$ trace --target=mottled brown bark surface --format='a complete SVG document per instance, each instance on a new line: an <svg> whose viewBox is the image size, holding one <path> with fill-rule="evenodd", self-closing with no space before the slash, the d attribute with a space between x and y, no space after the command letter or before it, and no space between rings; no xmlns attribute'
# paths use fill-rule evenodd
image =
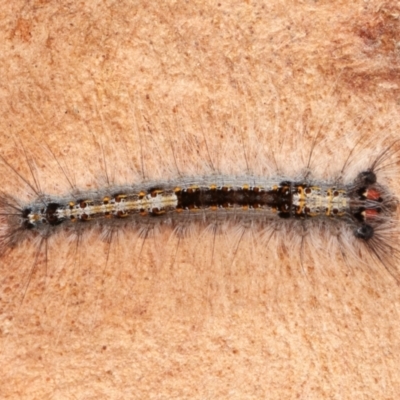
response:
<svg viewBox="0 0 400 400"><path fill-rule="evenodd" d="M332 1L128 2L106 2L0 1L1 18L0 151L20 172L29 175L28 164L20 143L34 155L42 185L56 193L69 189L61 171L53 175L54 157L41 145L50 147L68 175L79 187L94 185L92 178L102 167L118 182L120 167L131 154L134 168L149 176L165 158L172 168L182 169L209 144L217 168L232 136L252 128L271 136L283 148L298 149L299 134L308 141L319 129L332 142L352 130L363 129L366 138L379 139L383 134L395 138L400 128L400 10L394 1ZM156 240L150 239L143 246L120 237L106 264L107 244L95 245L89 238L77 253L63 236L55 241L47 263L41 258L34 269L23 247L1 258L0 394L2 398L233 398L241 399L280 398L351 398L396 399L400 390L400 289L388 274L369 271L351 273L343 266L334 272L329 254L320 265L306 264L311 278L306 278L300 268L290 268L291 260L281 261L283 250L267 265L248 249L238 251L234 264L219 268L220 252L209 269L201 257L190 259L194 246L163 233ZM15 177L2 175L0 182L6 192L14 191ZM175 159L171 145L184 148L187 156ZM139 261L130 257L129 248L133 247ZM326 267L330 272L317 272Z"/></svg>

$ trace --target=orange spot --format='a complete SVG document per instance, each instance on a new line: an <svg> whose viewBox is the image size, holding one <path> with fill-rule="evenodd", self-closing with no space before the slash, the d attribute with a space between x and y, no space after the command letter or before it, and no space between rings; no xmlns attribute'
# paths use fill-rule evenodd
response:
<svg viewBox="0 0 400 400"><path fill-rule="evenodd" d="M375 189L368 189L366 195L367 199L371 200L375 200L375 201L379 200L380 196L380 192Z"/></svg>
<svg viewBox="0 0 400 400"><path fill-rule="evenodd" d="M368 218L373 218L377 216L378 215L378 211L375 209L368 209L366 210L365 211L365 217Z"/></svg>

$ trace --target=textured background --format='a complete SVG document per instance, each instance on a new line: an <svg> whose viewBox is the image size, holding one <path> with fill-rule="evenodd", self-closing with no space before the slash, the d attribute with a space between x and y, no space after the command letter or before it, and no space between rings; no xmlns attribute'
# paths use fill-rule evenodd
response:
<svg viewBox="0 0 400 400"><path fill-rule="evenodd" d="M103 1L74 2L0 1L0 75L0 151L23 174L29 177L29 156L34 159L41 186L46 192L63 193L71 189L66 176L79 187L95 187L105 181L105 169L113 183L139 176L156 177L206 171L209 158L218 170L238 172L248 165L254 171L263 170L257 157L264 148L275 155L279 167L290 172L296 162L307 159L311 139L318 133L321 141L315 153L315 169L321 164L338 171L359 134L368 147L382 146L383 138L396 139L400 125L400 10L394 1L267 1L193 2ZM94 235L79 243L60 236L50 243L49 260L35 260L34 242L1 257L0 338L0 394L2 398L239 398L354 398L395 399L400 391L400 332L399 323L400 289L384 271L365 267L351 271L346 265L337 265L338 254L326 254L319 248L301 270L298 258L282 246L268 258L247 238L234 257L229 240L204 233L199 243L170 237L168 232L144 242L129 234L114 236L111 250ZM2 165L0 181L4 192L22 194L24 186ZM61 169L47 148L51 148L65 173Z"/></svg>

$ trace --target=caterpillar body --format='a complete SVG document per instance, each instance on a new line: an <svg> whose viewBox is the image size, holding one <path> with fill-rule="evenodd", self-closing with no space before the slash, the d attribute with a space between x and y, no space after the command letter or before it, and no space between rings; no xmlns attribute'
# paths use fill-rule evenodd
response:
<svg viewBox="0 0 400 400"><path fill-rule="evenodd" d="M285 220L293 219L302 220L304 224L310 219L328 219L337 223L342 222L353 229L355 237L368 241L374 237L374 231L391 219L396 208L397 201L387 190L376 182L376 175L371 169L360 173L353 183L339 185L308 181L298 182L273 180L251 177L246 178L217 176L206 177L199 181L184 180L175 185L159 182L115 188L100 195L95 192L81 192L72 198L52 197L42 197L18 210L12 204L2 200L3 206L10 208L10 214L6 213L8 229L2 240L10 242L17 241L21 230L37 231L46 237L58 228L77 223L94 223L101 224L104 220L112 219L114 224L119 222L139 226L144 223L149 228L155 225L169 224L175 227L186 220L194 220L207 225L228 219L240 224L249 223L263 227L277 218Z"/></svg>
<svg viewBox="0 0 400 400"><path fill-rule="evenodd" d="M397 199L386 186L379 183L379 172L397 163L392 160L397 154L397 141L380 152L369 166L357 171L355 177L344 179L343 174L347 161L338 177L324 181L310 178L310 171L296 177L247 175L241 176L214 174L197 177L183 177L173 180L153 180L92 190L75 190L65 196L57 196L41 193L2 156L3 163L36 194L31 202L23 202L4 192L0 199L1 217L0 245L3 253L31 237L38 237L42 244L59 231L81 235L88 229L100 229L104 236L120 228L137 230L139 237L145 238L164 228L184 237L193 232L193 224L203 229L211 227L213 232L225 232L229 228L236 230L240 236L247 230L253 232L257 231L261 241L266 242L280 231L287 242L298 236L302 242L304 236L315 230L324 236L337 238L341 250L352 243L363 248L389 271L392 276L398 279L396 237L398 229L396 214Z"/></svg>
<svg viewBox="0 0 400 400"><path fill-rule="evenodd" d="M400 162L400 142L390 135L373 146L362 137L341 138L345 151L335 155L332 144L316 138L322 149L312 154L306 145L298 146L302 151L291 152L278 142L268 140L255 151L246 143L233 143L220 162L209 140L208 151L198 152L201 160L212 160L205 167L195 157L183 158L177 145L170 154L161 151L159 158L149 144L132 161L131 167L121 152L120 162L113 160L113 152L99 145L89 157L79 157L73 146L65 156L54 144L33 145L16 137L10 139L12 146L0 148L0 178L4 184L0 190L0 323L6 342L18 333L34 342L39 334L56 349L71 349L76 337L86 336L93 350L92 338L98 335L110 348L116 345L116 339L125 335L144 346L138 357L142 358L155 334L162 348L167 329L175 336L175 320L184 325L191 340L205 331L215 332L215 326L222 326L227 338L235 332L235 324L244 325L251 339L258 335L264 342L254 350L261 355L273 338L268 332L288 327L281 335L285 342L288 332L299 333L296 318L310 334L340 333L345 340L354 338L346 326L357 327L362 335L369 323L358 320L358 315L370 315L374 326L396 318L399 290L399 218L397 182ZM103 143L113 143L107 136ZM244 337L241 329L238 341ZM11 360L15 351L9 350Z"/></svg>

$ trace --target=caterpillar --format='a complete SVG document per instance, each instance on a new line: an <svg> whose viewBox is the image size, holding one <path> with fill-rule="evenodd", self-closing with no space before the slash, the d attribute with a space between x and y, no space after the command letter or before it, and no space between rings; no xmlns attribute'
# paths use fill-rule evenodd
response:
<svg viewBox="0 0 400 400"><path fill-rule="evenodd" d="M361 133L353 131L334 140L321 136L321 129L311 136L294 135L299 148L259 131L227 136L226 141L187 134L174 141L167 135L154 135L151 126L126 139L109 134L65 137L68 153L60 152L60 145L42 140L24 140L12 134L0 151L0 168L3 181L0 197L0 263L2 270L2 303L13 315L26 306L31 298L41 298L42 316L53 327L61 319L80 314L79 304L88 304L88 320L101 318L110 299L141 308L155 290L164 293L164 280L172 280L179 287L173 292L186 299L193 297L191 308L197 309L203 303L197 296L206 296L210 308L216 308L222 288L228 298L261 285L272 288L287 273L299 275L297 279L313 280L313 290L321 290L331 275L367 273L370 277L387 275L397 284L399 279L398 262L398 219L396 181L399 164L399 142L389 136L370 142ZM241 289L232 284L231 274L241 274ZM93 143L90 157L78 154L87 147L83 143ZM122 142L118 152L113 145Z"/></svg>
<svg viewBox="0 0 400 400"><path fill-rule="evenodd" d="M396 247L397 223L396 213L397 199L387 186L380 183L380 175L398 163L394 158L398 152L398 142L395 141L385 149L381 150L367 166L359 167L351 178L346 169L351 160L353 149L336 177L326 180L313 178L309 166L293 176L275 175L223 175L214 173L209 175L182 177L166 180L144 180L139 184L134 182L92 190L73 189L68 195L52 195L42 193L35 173L36 167L24 148L34 184L27 179L2 155L0 160L10 173L31 190L31 201L23 201L3 191L0 198L1 214L1 229L0 242L2 254L26 240L38 237L40 247L61 230L73 235L82 236L86 230L99 229L103 237L118 229L132 229L138 232L139 237L145 238L164 228L183 237L189 237L194 230L212 228L213 232L232 230L240 236L247 230L258 233L261 243L279 232L289 243L315 230L317 235L330 236L336 238L342 252L346 246L360 246L381 264L397 280L397 262L398 252Z"/></svg>
<svg viewBox="0 0 400 400"><path fill-rule="evenodd" d="M369 168L359 173L352 182L346 184L339 180L335 182L315 182L305 177L300 181L285 180L279 178L211 176L181 179L175 182L156 181L111 188L107 188L103 191L81 191L70 197L53 197L40 194L35 190L38 197L32 202L19 207L17 201L4 194L1 200L3 208L3 235L1 239L2 246L10 246L29 233L42 235L44 241L59 229L70 229L76 224L83 224L76 229L84 229L85 224L117 227L122 224L126 227L131 226L146 236L150 230L169 224L177 231L184 231L186 225L196 222L206 226L212 224L217 225L222 223L257 226L261 230L277 230L281 224L286 231L293 231L293 222L299 223L303 230L313 229L315 220L319 229L332 226L339 231L348 229L370 249L380 260L392 248L379 235L392 227L397 201L387 188L378 183L376 174L387 157L390 147L380 154ZM11 167L3 158L5 164Z"/></svg>

